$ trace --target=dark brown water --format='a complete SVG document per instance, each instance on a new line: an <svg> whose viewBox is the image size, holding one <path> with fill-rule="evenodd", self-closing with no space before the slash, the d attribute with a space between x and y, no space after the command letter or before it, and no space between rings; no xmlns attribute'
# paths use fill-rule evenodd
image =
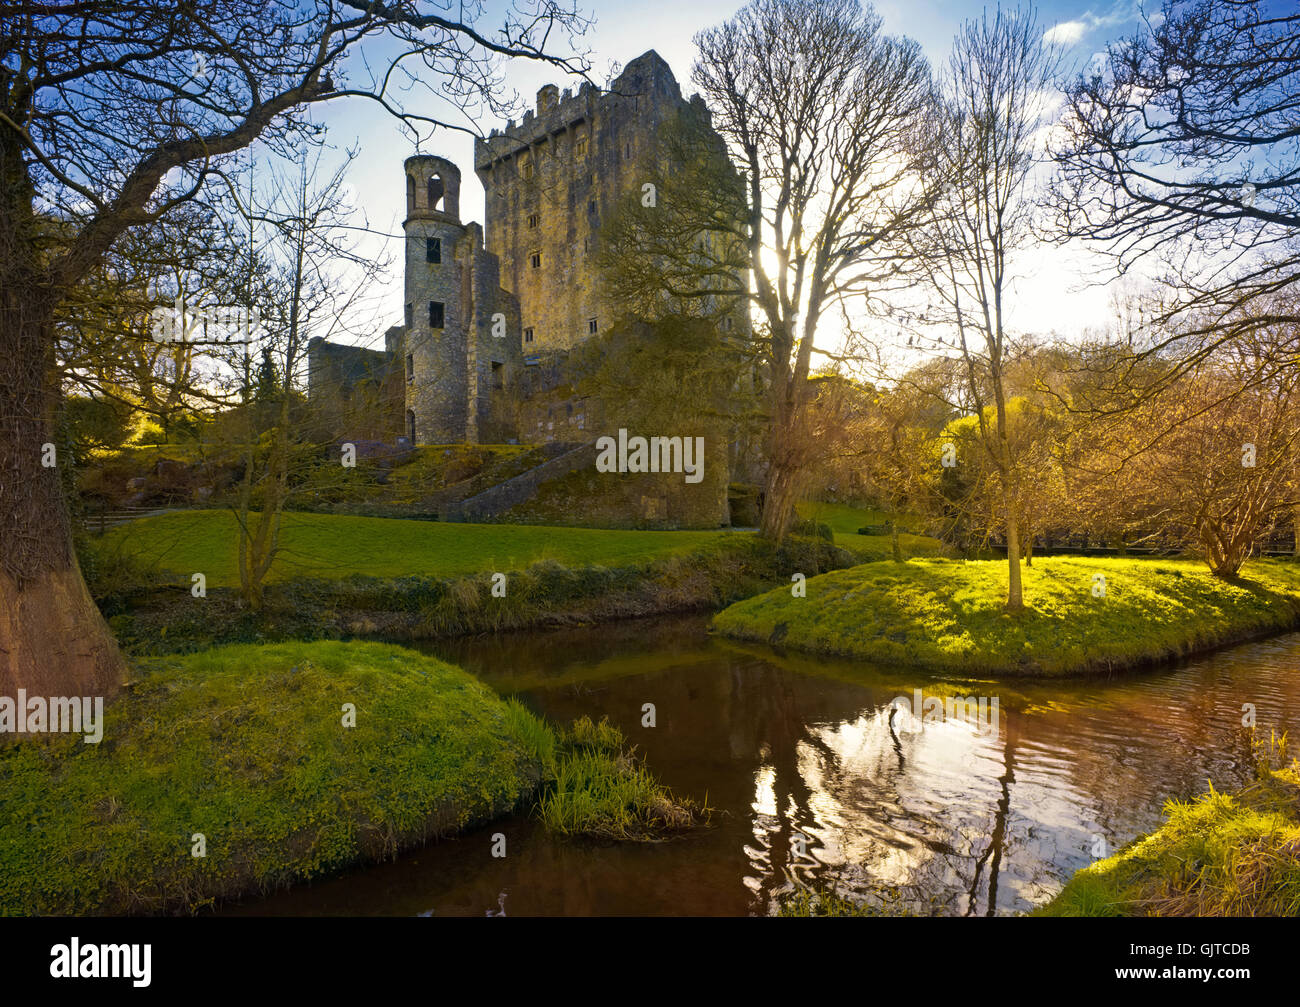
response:
<svg viewBox="0 0 1300 1007"><path fill-rule="evenodd" d="M960 694L999 699L997 729L958 718L927 724L889 706L896 696L952 694L953 688L932 676L775 654L766 648L741 648L707 636L705 617L682 617L551 633L529 633L428 647L555 721L608 716L646 756L649 767L677 793L703 798L718 811L711 829L664 844L599 844L552 837L525 816L423 848L402 859L226 910L233 914L562 915L624 914L723 915L766 914L795 881L874 901L890 890L912 911L956 915L1009 914L1046 902L1104 843L1111 850L1157 825L1163 800L1202 793L1209 777L1222 789L1240 784L1248 772L1241 726L1243 704L1254 704L1259 728L1300 732L1300 634L1243 646L1166 670L1113 680L1041 684L1007 681L963 682ZM493 832L507 838L505 858L490 855ZM654 703L657 727L640 726L645 703Z"/></svg>

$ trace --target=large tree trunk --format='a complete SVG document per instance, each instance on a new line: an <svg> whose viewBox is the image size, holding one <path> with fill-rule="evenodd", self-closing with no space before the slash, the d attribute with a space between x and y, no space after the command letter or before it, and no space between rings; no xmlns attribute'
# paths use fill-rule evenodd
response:
<svg viewBox="0 0 1300 1007"><path fill-rule="evenodd" d="M783 540L793 524L798 493L798 471L778 461L774 461L769 464L764 491L764 505L760 520L760 536L777 543Z"/></svg>
<svg viewBox="0 0 1300 1007"><path fill-rule="evenodd" d="M54 376L53 301L33 269L19 261L21 250L12 247L1 252L9 260L0 265L0 439L0 651L0 695L16 698L18 688L39 696L110 696L118 690L125 677L126 665L105 622L89 594L77 564L57 467L43 466L49 445L56 445L55 418L59 392ZM55 453L58 466L71 460Z"/></svg>
<svg viewBox="0 0 1300 1007"><path fill-rule="evenodd" d="M772 416L765 443L768 464L764 490L764 502L760 522L760 536L779 544L788 533L795 520L795 510L804 466L799 443L801 432L798 427L801 417L799 392L794 378L789 376L772 388Z"/></svg>

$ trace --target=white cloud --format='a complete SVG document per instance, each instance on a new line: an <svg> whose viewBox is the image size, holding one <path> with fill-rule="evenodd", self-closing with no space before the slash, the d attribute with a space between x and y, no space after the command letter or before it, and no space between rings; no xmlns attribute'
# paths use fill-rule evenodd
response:
<svg viewBox="0 0 1300 1007"><path fill-rule="evenodd" d="M1078 42L1087 34L1097 29L1108 29L1122 26L1137 20L1141 10L1139 0L1115 0L1109 10L1099 14L1090 9L1076 19L1059 23L1046 31L1042 40L1048 44L1058 44L1068 48Z"/></svg>
<svg viewBox="0 0 1300 1007"><path fill-rule="evenodd" d="M1081 39L1089 27L1084 21L1065 21L1045 31L1043 38L1044 42L1055 45L1072 46Z"/></svg>

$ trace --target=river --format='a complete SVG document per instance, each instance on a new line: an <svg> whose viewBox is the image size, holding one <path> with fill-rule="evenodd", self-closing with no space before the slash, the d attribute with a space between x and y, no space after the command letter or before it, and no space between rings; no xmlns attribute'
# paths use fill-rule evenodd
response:
<svg viewBox="0 0 1300 1007"><path fill-rule="evenodd" d="M1248 777L1242 705L1253 704L1260 732L1300 729L1300 633L1246 645L1139 675L1046 683L1015 680L965 681L958 688L923 673L781 654L709 637L706 616L687 616L439 643L422 648L467 669L556 722L607 716L645 756L650 769L676 793L706 800L716 811L711 828L656 845L599 843L552 837L525 814L412 852L398 860L224 909L234 915L764 915L797 883L916 913L952 915L1015 915L1048 900L1076 869L1159 824L1162 801L1201 794L1209 777L1220 790L1238 786ZM959 694L988 699L985 721L957 716L926 720L890 704L898 696L913 704L918 689L923 697ZM492 857L492 835L506 835L506 856ZM655 727L642 727L645 704L654 704Z"/></svg>

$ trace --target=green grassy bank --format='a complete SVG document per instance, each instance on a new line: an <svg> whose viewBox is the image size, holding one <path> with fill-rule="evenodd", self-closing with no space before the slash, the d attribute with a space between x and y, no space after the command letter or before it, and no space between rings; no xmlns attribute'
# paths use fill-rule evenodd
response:
<svg viewBox="0 0 1300 1007"><path fill-rule="evenodd" d="M92 578L92 589L120 642L132 653L153 654L198 649L222 643L363 636L390 639L424 639L517 629L582 624L621 618L721 608L732 601L789 581L794 570L811 574L852 563L852 557L825 540L793 538L777 549L751 534L670 532L591 532L580 529L547 529L425 524L419 522L377 521L379 525L416 525L454 543L455 536L477 531L538 533L567 532L584 541L586 535L612 536L625 550L562 553L571 564L550 558L521 567L484 558L432 558L426 567L412 556L404 569L432 571L415 575L382 577L353 574L333 579L275 581L268 587L264 611L253 613L242 606L235 591L209 583L208 597L194 598L185 579L168 572L142 576L136 569L128 579ZM311 516L327 523L363 519ZM347 554L365 556L353 543ZM494 583L493 571L507 575Z"/></svg>
<svg viewBox="0 0 1300 1007"><path fill-rule="evenodd" d="M0 748L0 915L196 912L223 899L267 892L354 865L384 859L433 837L449 835L555 794L571 792L583 813L570 815L563 831L637 838L695 824L695 809L673 799L624 751L618 733L579 722L570 732L556 731L452 665L383 643L320 643L238 646L140 662L135 680L106 710L102 742L88 745L79 734L35 737ZM599 748L607 762L575 784L573 768ZM355 726L345 724L347 703L355 708ZM205 856L195 856L198 833L202 835Z"/></svg>
<svg viewBox="0 0 1300 1007"><path fill-rule="evenodd" d="M805 597L794 597L788 587L737 602L714 618L715 631L729 637L882 664L904 664L942 673L1050 676L1097 673L1132 668L1291 628L1300 623L1300 566L1280 561L1250 562L1237 583L1214 579L1199 562L1174 560L1050 557L1023 568L1026 611L1015 616L1004 612L1007 571L1006 562L918 559L904 563L876 562L808 578ZM1098 575L1104 578L1104 596L1094 595Z"/></svg>
<svg viewBox="0 0 1300 1007"><path fill-rule="evenodd" d="M1300 761L1277 769L1269 762L1285 762L1285 739L1258 765L1255 782L1231 796L1213 790L1191 802L1171 801L1165 805L1166 821L1155 833L1141 837L1110 857L1078 871L1058 896L1034 915L1055 916L1300 916Z"/></svg>
<svg viewBox="0 0 1300 1007"><path fill-rule="evenodd" d="M866 526L885 527L892 520L898 520L900 546L905 557L942 555L946 550L939 540L920 533L922 523L919 519L905 515L892 515L884 511L845 504L811 501L799 503L797 510L801 518L823 524L830 528L836 545L852 553L859 562L870 562L892 558L892 543L889 534L861 535L858 531Z"/></svg>

